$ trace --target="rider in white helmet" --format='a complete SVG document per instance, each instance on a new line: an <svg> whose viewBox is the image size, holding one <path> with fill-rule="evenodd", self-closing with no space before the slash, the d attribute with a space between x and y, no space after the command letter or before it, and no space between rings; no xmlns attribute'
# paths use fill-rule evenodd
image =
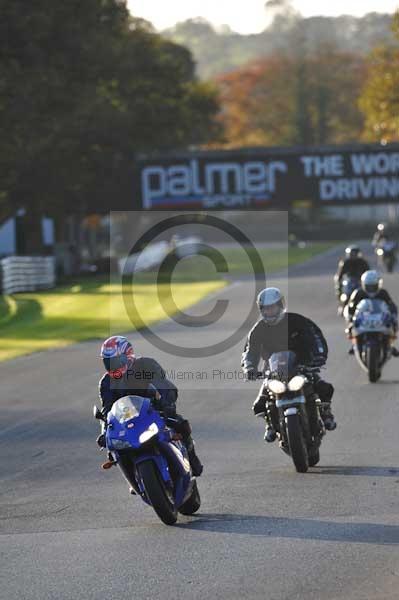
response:
<svg viewBox="0 0 399 600"><path fill-rule="evenodd" d="M354 315L357 307L361 300L372 298L384 301L388 306L394 319L394 328L397 332L398 324L397 326L398 311L397 306L392 299L389 293L383 287L383 280L377 270L368 270L361 276L361 288L353 292L348 303L348 314L351 319ZM399 356L399 351L394 347L392 347L392 356ZM353 355L354 351L352 346L348 353ZM352 325L351 323L347 331L350 332Z"/></svg>
<svg viewBox="0 0 399 600"><path fill-rule="evenodd" d="M258 375L258 366L261 359L266 362L273 353L290 350L296 353L299 362L304 365L320 367L326 363L328 352L328 345L319 327L311 320L299 314L287 312L285 298L278 288L271 287L263 290L258 296L257 303L261 318L254 326L249 333L241 364L247 379L256 379ZM265 407L266 399L262 385L260 392L253 406L254 415L264 417L266 421L265 441L270 442L275 442L278 424L271 421ZM323 403L330 404L334 391L333 386L316 375L314 389ZM336 423L330 407L323 409L321 416L328 431L336 428Z"/></svg>

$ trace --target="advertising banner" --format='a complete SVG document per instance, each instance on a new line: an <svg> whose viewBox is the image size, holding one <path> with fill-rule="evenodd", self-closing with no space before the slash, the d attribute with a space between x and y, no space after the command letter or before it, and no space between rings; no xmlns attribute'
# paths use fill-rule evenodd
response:
<svg viewBox="0 0 399 600"><path fill-rule="evenodd" d="M210 210L271 208L283 211L293 204L308 205L399 203L399 144L393 144L388 146L371 145L332 147L321 149L263 149L210 152L196 152L157 158L143 158L137 162L135 173L135 193L139 206L145 210L186 209L205 209Z"/></svg>

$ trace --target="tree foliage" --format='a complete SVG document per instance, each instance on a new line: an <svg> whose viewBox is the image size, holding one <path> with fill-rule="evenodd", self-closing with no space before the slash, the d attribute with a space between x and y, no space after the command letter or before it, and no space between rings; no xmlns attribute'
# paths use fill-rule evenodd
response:
<svg viewBox="0 0 399 600"><path fill-rule="evenodd" d="M1 25L0 32L0 121L2 132L0 140L0 167L5 174L0 189L0 219L23 205L33 212L44 212L59 216L68 211L89 211L107 207L130 194L132 165L135 152L163 150L206 142L219 132L214 118L218 110L217 94L213 87L197 81L192 56L187 49L156 34L147 22L131 18L123 0L37 0L27 3L22 0L0 0Z"/></svg>
<svg viewBox="0 0 399 600"><path fill-rule="evenodd" d="M380 141L384 143L399 140L399 47L397 43L378 47L371 55L368 62L368 76L359 104L365 118L365 127L364 136L367 141ZM399 12L394 16L392 28L397 42L399 42Z"/></svg>
<svg viewBox="0 0 399 600"><path fill-rule="evenodd" d="M319 17L302 18L290 5L286 0L273 1L265 6L273 19L271 25L259 34L241 35L228 29L221 31L216 29L204 19L189 19L163 32L170 39L186 46L191 50L198 65L198 71L201 77L206 78L214 77L243 66L249 62L273 56L292 44L300 31L302 37L307 39L307 48L310 53L317 53L320 46L326 44L337 47L344 53L366 56L376 45L384 43L393 38L390 26L392 16L388 14L371 13L359 18L347 15L336 17Z"/></svg>
<svg viewBox="0 0 399 600"><path fill-rule="evenodd" d="M355 55L341 52L334 48L325 46L315 55L284 53L252 63L246 67L231 72L218 78L221 91L221 101L223 108L221 117L225 130L226 140L230 146L255 145L305 145L349 142L358 140L362 129L362 117L357 107L357 99L364 81L365 73L363 60Z"/></svg>

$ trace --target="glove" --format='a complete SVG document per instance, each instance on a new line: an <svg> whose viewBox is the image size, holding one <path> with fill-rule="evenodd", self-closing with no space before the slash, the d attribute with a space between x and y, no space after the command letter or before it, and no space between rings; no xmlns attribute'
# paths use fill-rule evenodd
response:
<svg viewBox="0 0 399 600"><path fill-rule="evenodd" d="M257 379L257 377L258 373L256 369L252 368L250 368L245 371L245 373L246 379L249 381L253 381Z"/></svg>
<svg viewBox="0 0 399 600"><path fill-rule="evenodd" d="M96 441L98 446L101 448L105 448L106 446L106 438L105 433L103 433L99 435Z"/></svg>

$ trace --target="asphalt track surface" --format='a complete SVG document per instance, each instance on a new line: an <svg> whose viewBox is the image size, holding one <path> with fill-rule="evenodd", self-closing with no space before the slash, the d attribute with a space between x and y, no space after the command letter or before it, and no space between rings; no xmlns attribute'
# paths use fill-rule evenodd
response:
<svg viewBox="0 0 399 600"><path fill-rule="evenodd" d="M397 599L399 594L399 451L398 440L399 408L399 362L390 361L379 384L371 385L353 358L348 357L342 322L337 316L331 280L337 257L333 254L290 271L288 295L290 310L306 313L322 326L331 348L326 376L336 387L334 402L339 428L323 441L320 465L304 475L296 473L289 459L275 445L264 445L262 424L252 417L250 408L258 386L238 380L218 383L212 369L216 366L226 373L238 369L242 341L221 355L195 360L195 369L212 372L211 381L181 386L180 410L192 420L198 449L206 468L199 482L203 503L197 517L180 517L177 526L168 527L160 523L152 509L127 493L127 486L116 468L104 473L99 467L103 457L94 444L98 426L90 417L99 375L98 342L90 342L58 351L38 354L1 364L0 497L0 597L6 600L131 598L136 599L201 599L332 600ZM160 324L156 330L168 339L184 345L194 338L197 343L226 335L242 315L248 282L239 282L221 294L237 301L224 324L195 330L172 323ZM192 363L163 354L136 336L142 354L154 354L169 368ZM399 299L398 274L385 277L388 289ZM198 308L199 313L215 303L213 297ZM269 283L286 285L286 281L271 279Z"/></svg>

